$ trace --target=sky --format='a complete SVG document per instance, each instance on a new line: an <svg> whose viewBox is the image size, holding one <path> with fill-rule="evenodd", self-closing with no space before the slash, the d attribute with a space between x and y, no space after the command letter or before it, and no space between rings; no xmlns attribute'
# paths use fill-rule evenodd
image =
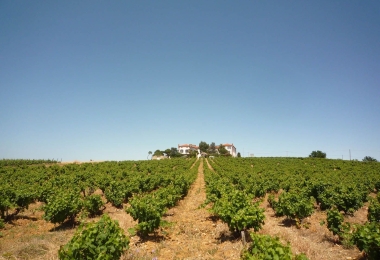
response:
<svg viewBox="0 0 380 260"><path fill-rule="evenodd" d="M368 155L380 160L380 1L187 1L46 1L0 0L0 158L55 159L66 161L113 160L145 160L149 151L162 150L187 143L197 144L201 141L219 143L232 143L243 156L286 156L307 157L313 150L321 150L334 159L362 159Z"/></svg>

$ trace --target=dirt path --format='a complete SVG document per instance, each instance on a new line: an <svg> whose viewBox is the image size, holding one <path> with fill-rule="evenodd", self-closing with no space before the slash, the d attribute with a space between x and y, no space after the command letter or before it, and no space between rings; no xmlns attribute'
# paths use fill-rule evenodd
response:
<svg viewBox="0 0 380 260"><path fill-rule="evenodd" d="M135 249L131 249L136 251L140 249L145 252L145 259L157 257L159 259L239 259L242 246L240 240L230 236L227 225L219 221L214 221L207 208L203 208L202 205L206 198L204 177L203 173L204 161L202 160L199 167L198 176L196 180L190 189L188 195L175 207L169 210L163 219L171 224L167 227L163 228L162 232L164 235L160 241L149 241L141 242Z"/></svg>

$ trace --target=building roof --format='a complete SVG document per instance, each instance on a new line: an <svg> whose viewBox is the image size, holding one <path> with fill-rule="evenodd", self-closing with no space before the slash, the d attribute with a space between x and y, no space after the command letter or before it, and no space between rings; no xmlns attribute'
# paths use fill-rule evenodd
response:
<svg viewBox="0 0 380 260"><path fill-rule="evenodd" d="M183 145L178 145L178 147L188 147L198 149L198 146L191 144L181 144Z"/></svg>
<svg viewBox="0 0 380 260"><path fill-rule="evenodd" d="M179 144L178 147L191 147L198 148L198 146L193 144ZM226 143L222 145L225 146L234 146L232 142L232 144Z"/></svg>
<svg viewBox="0 0 380 260"><path fill-rule="evenodd" d="M225 146L224 147L228 146L232 146L235 147L233 146L235 145L226 143L221 145ZM218 149L219 149L220 145L216 145L215 148Z"/></svg>

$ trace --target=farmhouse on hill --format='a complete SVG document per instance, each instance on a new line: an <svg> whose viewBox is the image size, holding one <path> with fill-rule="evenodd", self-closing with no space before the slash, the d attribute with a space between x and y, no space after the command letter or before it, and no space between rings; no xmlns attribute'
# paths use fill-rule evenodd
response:
<svg viewBox="0 0 380 260"><path fill-rule="evenodd" d="M191 151L198 151L199 149L200 148L196 145L192 144L181 144L183 145L178 144L178 152L184 155L188 155L190 152ZM236 148L233 144L225 143L226 144L222 144L231 155L231 156L236 157L237 155ZM219 153L218 148L219 150L219 146L215 146L217 153Z"/></svg>

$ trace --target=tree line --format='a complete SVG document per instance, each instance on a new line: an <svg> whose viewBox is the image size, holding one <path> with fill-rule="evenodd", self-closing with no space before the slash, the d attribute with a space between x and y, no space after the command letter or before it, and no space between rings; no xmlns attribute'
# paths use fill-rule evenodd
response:
<svg viewBox="0 0 380 260"><path fill-rule="evenodd" d="M323 152L319 150L315 151L312 151L310 155L308 156L311 158L326 158L326 153ZM377 159L374 158L370 156L366 156L361 160L364 162L377 162Z"/></svg>

